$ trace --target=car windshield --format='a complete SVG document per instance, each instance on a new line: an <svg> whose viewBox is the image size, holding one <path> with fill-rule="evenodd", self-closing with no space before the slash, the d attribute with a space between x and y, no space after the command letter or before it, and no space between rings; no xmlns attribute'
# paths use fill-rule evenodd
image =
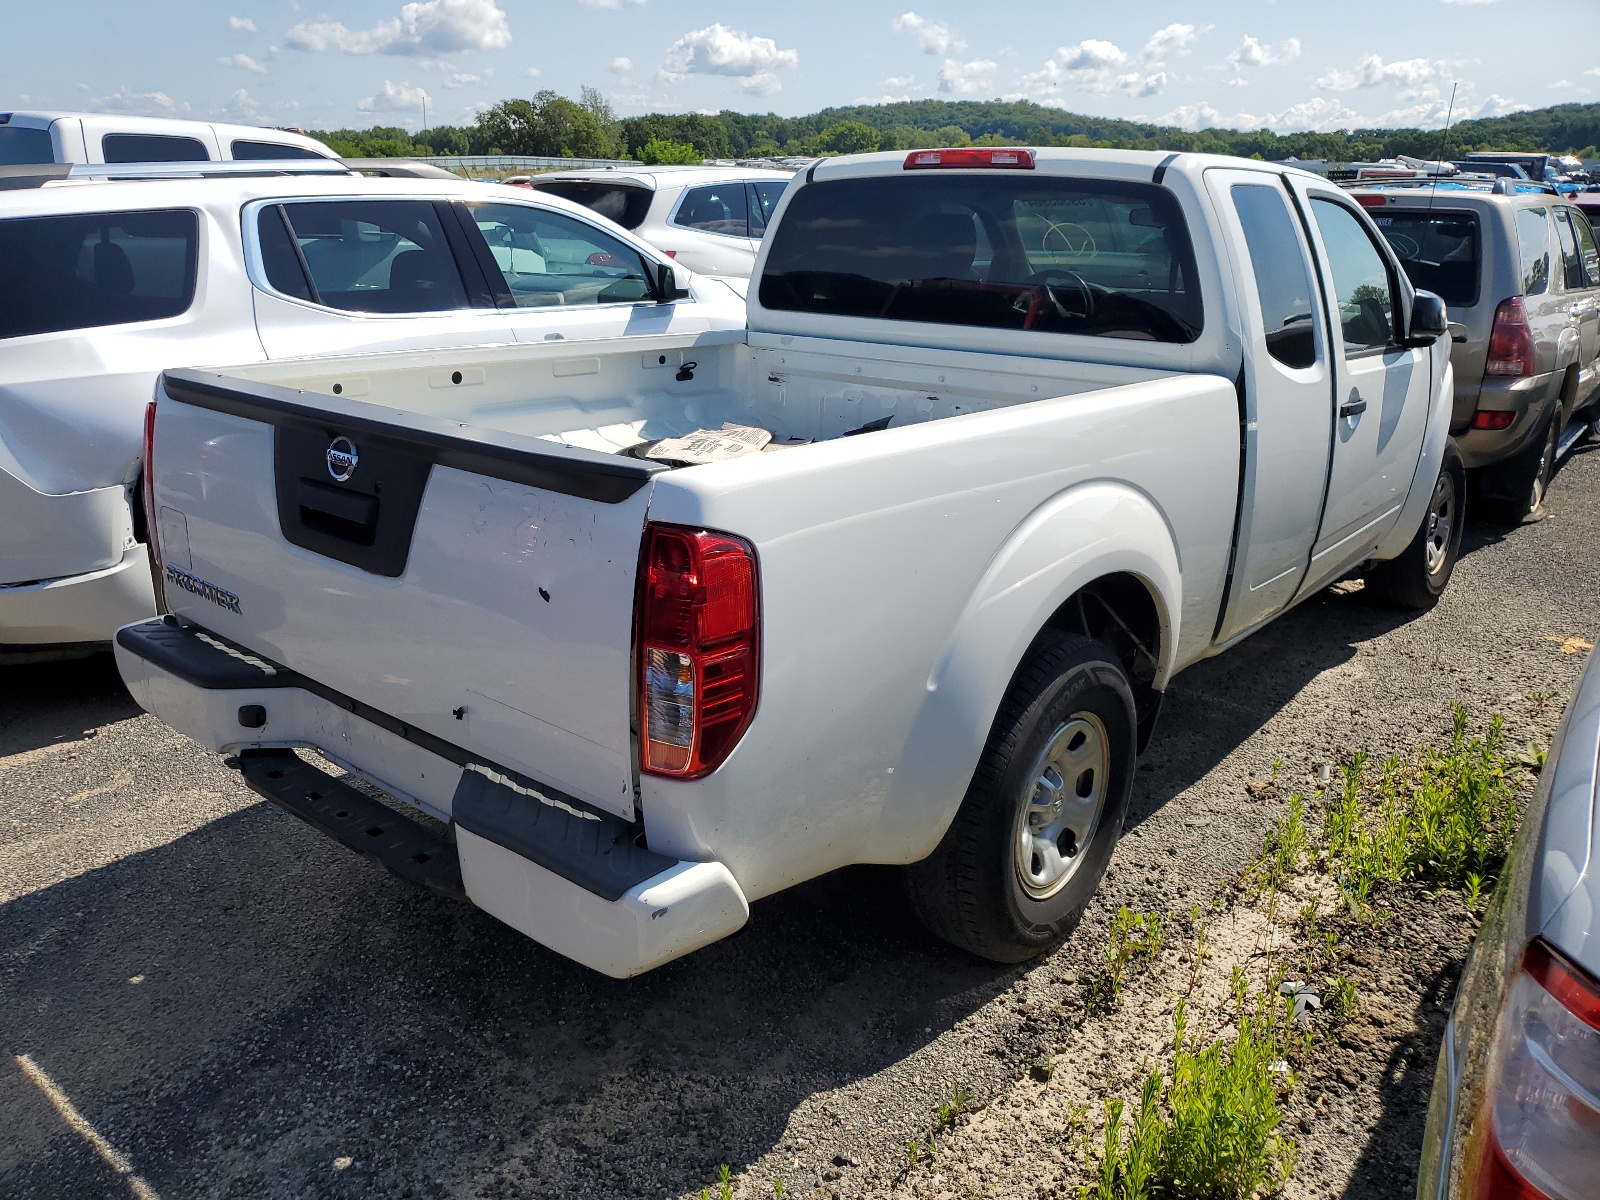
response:
<svg viewBox="0 0 1600 1200"><path fill-rule="evenodd" d="M1479 221L1474 213L1418 209L1411 211L1394 210L1373 214L1375 222L1394 250L1414 286L1437 293L1449 306L1471 306L1478 298L1481 255Z"/></svg>
<svg viewBox="0 0 1600 1200"><path fill-rule="evenodd" d="M1147 183L1010 174L918 176L837 180L804 186L796 193L777 228L759 291L760 303L769 309L1182 343L1193 341L1202 327L1202 308L1189 233L1172 193Z"/></svg>

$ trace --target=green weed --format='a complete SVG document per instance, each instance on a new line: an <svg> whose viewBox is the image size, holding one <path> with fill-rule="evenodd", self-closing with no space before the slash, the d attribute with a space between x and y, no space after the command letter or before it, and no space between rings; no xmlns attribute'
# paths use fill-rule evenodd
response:
<svg viewBox="0 0 1600 1200"><path fill-rule="evenodd" d="M969 1111L972 1096L958 1079L952 1083L949 1098L941 1102L934 1111L937 1131L942 1132L954 1128L958 1119Z"/></svg>
<svg viewBox="0 0 1600 1200"><path fill-rule="evenodd" d="M1359 1000L1355 986L1349 978L1342 973L1324 977L1324 984L1321 994L1322 1009L1334 1022L1341 1022L1355 1016L1360 1010Z"/></svg>
<svg viewBox="0 0 1600 1200"><path fill-rule="evenodd" d="M1303 1049L1303 1038L1290 1031L1290 1006L1274 995L1264 995L1240 1017L1237 1035L1228 1043L1218 1040L1205 1045L1187 1035L1185 1004L1180 1001L1175 1017L1175 1056L1170 1084L1158 1071L1147 1076L1126 1137L1123 1130L1124 1104L1119 1100L1108 1101L1096 1180L1080 1189L1080 1195L1098 1200L1145 1200L1152 1197L1183 1197L1198 1200L1248 1200L1262 1190L1277 1187L1287 1178L1296 1152L1295 1143L1277 1132L1283 1118L1278 1105L1279 1090L1293 1082L1285 1070L1285 1056Z"/></svg>
<svg viewBox="0 0 1600 1200"><path fill-rule="evenodd" d="M1358 754L1344 768L1339 794L1325 810L1324 848L1338 879L1342 901L1355 913L1366 913L1374 888L1416 880L1480 894L1502 866L1515 831L1520 809L1517 797L1524 769L1506 749L1502 717L1493 717L1482 737L1467 737L1465 709L1456 708L1451 740L1447 748L1424 747L1411 765L1392 757L1384 762L1376 780L1370 778L1365 754Z"/></svg>
<svg viewBox="0 0 1600 1200"><path fill-rule="evenodd" d="M1103 964L1090 980L1085 997L1086 1007L1090 1010L1113 1010L1119 1001L1126 976L1130 968L1147 964L1159 953L1165 943L1165 926L1159 914L1151 913L1135 914L1123 905L1113 917L1109 926L1109 940L1105 949Z"/></svg>

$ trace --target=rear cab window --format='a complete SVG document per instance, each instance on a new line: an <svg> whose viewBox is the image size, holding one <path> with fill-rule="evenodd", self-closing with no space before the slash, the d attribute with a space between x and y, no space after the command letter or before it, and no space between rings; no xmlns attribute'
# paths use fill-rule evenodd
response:
<svg viewBox="0 0 1600 1200"><path fill-rule="evenodd" d="M101 140L103 162L115 164L128 163L183 161L210 161L210 155L204 143L193 137L126 133L106 133Z"/></svg>
<svg viewBox="0 0 1600 1200"><path fill-rule="evenodd" d="M1177 200L1168 190L1146 183L1047 176L950 175L939 179L882 177L826 181L800 188L775 231L759 290L760 303L768 309L1177 343L1193 342L1203 328L1203 311L1190 234Z"/></svg>
<svg viewBox="0 0 1600 1200"><path fill-rule="evenodd" d="M327 156L307 148L303 147L272 142L249 140L236 140L231 143L230 152L233 160L302 160L306 159L325 160Z"/></svg>
<svg viewBox="0 0 1600 1200"><path fill-rule="evenodd" d="M0 127L0 165L28 165L50 163L56 161L51 132L47 129L5 125Z"/></svg>
<svg viewBox="0 0 1600 1200"><path fill-rule="evenodd" d="M173 318L191 307L196 290L198 219L190 210L156 210L152 211L0 219L0 339Z"/></svg>
<svg viewBox="0 0 1600 1200"><path fill-rule="evenodd" d="M1475 212L1417 209L1408 210L1391 207L1385 211L1369 213L1395 253L1413 286L1437 293L1449 307L1469 307L1478 302L1482 260L1480 222Z"/></svg>
<svg viewBox="0 0 1600 1200"><path fill-rule="evenodd" d="M635 185L577 180L553 180L541 182L535 179L531 185L535 190L545 192L584 206L609 219L626 229L633 230L643 223L654 195L650 189Z"/></svg>

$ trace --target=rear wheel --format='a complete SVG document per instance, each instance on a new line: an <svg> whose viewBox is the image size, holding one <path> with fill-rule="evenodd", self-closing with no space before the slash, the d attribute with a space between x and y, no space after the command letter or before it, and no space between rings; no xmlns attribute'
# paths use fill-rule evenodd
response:
<svg viewBox="0 0 1600 1200"><path fill-rule="evenodd" d="M1483 507L1490 519L1506 524L1535 523L1548 515L1547 500L1549 486L1555 470L1561 430L1558 411L1550 418L1536 443L1490 470Z"/></svg>
<svg viewBox="0 0 1600 1200"><path fill-rule="evenodd" d="M1420 527L1408 547L1396 558L1379 564L1366 575L1367 587L1378 600L1404 608L1424 611L1434 606L1448 584L1459 552L1464 525L1465 470L1455 449L1447 450Z"/></svg>
<svg viewBox="0 0 1600 1200"><path fill-rule="evenodd" d="M1103 876L1124 822L1135 768L1137 728L1132 689L1122 666L1102 643L1083 636L1049 632L1032 647L1005 696L963 803L940 845L929 858L906 868L908 891L916 914L933 933L982 957L1001 962L1020 962L1050 950L1072 931Z"/></svg>

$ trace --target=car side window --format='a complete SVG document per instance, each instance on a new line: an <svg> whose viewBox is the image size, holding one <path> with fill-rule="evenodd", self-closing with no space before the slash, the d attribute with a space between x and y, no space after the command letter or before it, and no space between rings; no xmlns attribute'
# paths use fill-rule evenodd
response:
<svg viewBox="0 0 1600 1200"><path fill-rule="evenodd" d="M231 144L231 155L234 160L275 160L298 159L324 160L328 157L307 148L270 142L247 140L234 140Z"/></svg>
<svg viewBox="0 0 1600 1200"><path fill-rule="evenodd" d="M1562 263L1563 286L1566 291L1581 290L1588 286L1585 267L1578 246L1577 238L1570 220L1570 210L1559 209L1555 212L1557 237Z"/></svg>
<svg viewBox="0 0 1600 1200"><path fill-rule="evenodd" d="M745 185L742 181L691 188L686 191L673 223L680 226L719 234L745 237L750 235L749 208Z"/></svg>
<svg viewBox="0 0 1600 1200"><path fill-rule="evenodd" d="M263 208L258 218L258 233L269 284L276 290L332 308L348 311L397 314L447 311L471 306L466 288L444 233L438 209L430 202L394 200L342 200L338 201L298 201Z"/></svg>
<svg viewBox="0 0 1600 1200"><path fill-rule="evenodd" d="M0 219L0 339L172 318L190 309L196 290L198 232L196 214L188 209Z"/></svg>
<svg viewBox="0 0 1600 1200"><path fill-rule="evenodd" d="M772 216L788 185L785 181L764 180L750 182L747 186L749 192L750 234L754 237L763 236Z"/></svg>
<svg viewBox="0 0 1600 1200"><path fill-rule="evenodd" d="M1338 202L1314 197L1312 211L1328 257L1347 354L1385 349L1396 344L1393 293L1388 264L1354 213Z"/></svg>
<svg viewBox="0 0 1600 1200"><path fill-rule="evenodd" d="M181 161L210 161L210 156L204 143L195 138L179 136L121 133L109 133L102 136L102 157L105 162L117 164L126 163Z"/></svg>
<svg viewBox="0 0 1600 1200"><path fill-rule="evenodd" d="M1587 287L1600 287L1600 250L1587 217L1581 211L1569 210L1568 215L1577 239L1580 257Z"/></svg>
<svg viewBox="0 0 1600 1200"><path fill-rule="evenodd" d="M642 256L630 246L602 230L565 215L531 206L508 204L476 203L466 206L504 283L495 289L517 308L637 302L651 297L651 287Z"/></svg>
<svg viewBox="0 0 1600 1200"><path fill-rule="evenodd" d="M1274 186L1241 183L1230 190L1245 235L1266 331L1266 347L1271 357L1292 368L1308 368L1317 360L1312 282L1306 263L1301 237L1281 191Z"/></svg>
<svg viewBox="0 0 1600 1200"><path fill-rule="evenodd" d="M1527 208L1516 211L1516 226L1520 252L1523 295L1538 295L1547 292L1550 279L1549 227L1545 208Z"/></svg>

